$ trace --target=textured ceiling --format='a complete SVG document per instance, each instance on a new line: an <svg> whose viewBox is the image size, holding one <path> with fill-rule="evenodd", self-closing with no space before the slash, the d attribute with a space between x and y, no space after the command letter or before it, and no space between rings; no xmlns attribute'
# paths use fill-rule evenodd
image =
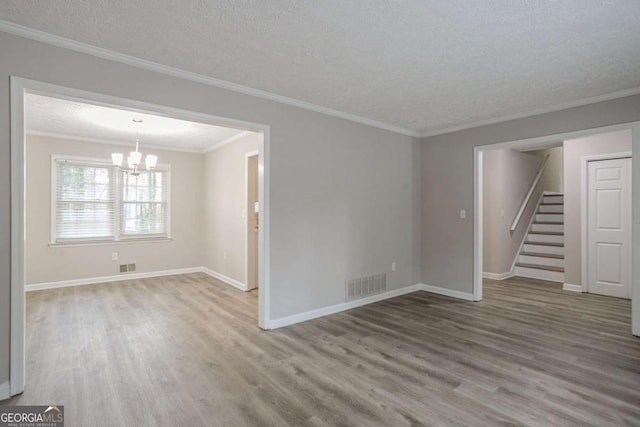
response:
<svg viewBox="0 0 640 427"><path fill-rule="evenodd" d="M478 1L456 0L353 0L349 1L176 0L5 0L0 3L0 19L106 49L300 100L417 132L430 133L486 121L553 108L640 87L640 0L492 0Z"/></svg>
<svg viewBox="0 0 640 427"><path fill-rule="evenodd" d="M26 93L25 98L25 126L28 133L64 136L89 141L133 145L139 132L141 147L148 146L176 150L204 152L244 131L241 130L221 127L154 115L137 113L130 111ZM135 118L144 120L139 126L132 121Z"/></svg>

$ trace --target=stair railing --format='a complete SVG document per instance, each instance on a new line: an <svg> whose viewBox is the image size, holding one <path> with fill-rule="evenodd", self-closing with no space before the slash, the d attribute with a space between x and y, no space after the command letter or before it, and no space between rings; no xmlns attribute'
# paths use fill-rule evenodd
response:
<svg viewBox="0 0 640 427"><path fill-rule="evenodd" d="M532 183L512 224L510 230L511 232L515 231L530 200L534 192L536 187L540 180L545 168L551 155L547 154L543 162L538 170L536 175Z"/></svg>

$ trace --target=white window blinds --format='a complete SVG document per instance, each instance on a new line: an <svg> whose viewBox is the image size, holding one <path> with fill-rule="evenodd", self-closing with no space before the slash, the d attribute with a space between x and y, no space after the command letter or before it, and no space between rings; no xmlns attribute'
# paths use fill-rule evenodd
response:
<svg viewBox="0 0 640 427"><path fill-rule="evenodd" d="M120 177L122 183L121 190L120 221L120 234L123 238L128 237L145 237L164 236L168 235L169 210L168 205L168 172L159 170L141 172L137 177L121 172Z"/></svg>
<svg viewBox="0 0 640 427"><path fill-rule="evenodd" d="M68 160L56 160L55 211L55 228L54 237L56 242L62 242L70 240L105 240L114 238L115 207L114 192L114 175L112 167L79 162Z"/></svg>
<svg viewBox="0 0 640 427"><path fill-rule="evenodd" d="M170 237L170 169L165 166L149 171L141 171L138 176L129 175L108 163L98 160L53 156L52 163L52 221L51 244L61 244L102 242L143 239L161 239Z"/></svg>

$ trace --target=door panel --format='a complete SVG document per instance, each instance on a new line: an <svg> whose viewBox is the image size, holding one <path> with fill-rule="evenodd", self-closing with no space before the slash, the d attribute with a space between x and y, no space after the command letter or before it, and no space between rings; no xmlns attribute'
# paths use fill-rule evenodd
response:
<svg viewBox="0 0 640 427"><path fill-rule="evenodd" d="M631 158L597 161L591 161L588 165L588 233L587 270L588 274L587 283L588 292L593 293L624 298L631 298L630 274L631 260L630 244L631 240Z"/></svg>

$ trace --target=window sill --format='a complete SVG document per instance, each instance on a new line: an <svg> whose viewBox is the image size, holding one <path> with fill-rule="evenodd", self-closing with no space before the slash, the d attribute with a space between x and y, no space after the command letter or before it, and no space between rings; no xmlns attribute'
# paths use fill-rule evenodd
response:
<svg viewBox="0 0 640 427"><path fill-rule="evenodd" d="M102 241L69 242L53 243L49 243L48 246L53 248L60 247L67 247L90 246L102 246L109 245L113 246L120 245L150 243L158 243L169 242L173 240L172 237L164 237L162 238L143 238L129 239Z"/></svg>

